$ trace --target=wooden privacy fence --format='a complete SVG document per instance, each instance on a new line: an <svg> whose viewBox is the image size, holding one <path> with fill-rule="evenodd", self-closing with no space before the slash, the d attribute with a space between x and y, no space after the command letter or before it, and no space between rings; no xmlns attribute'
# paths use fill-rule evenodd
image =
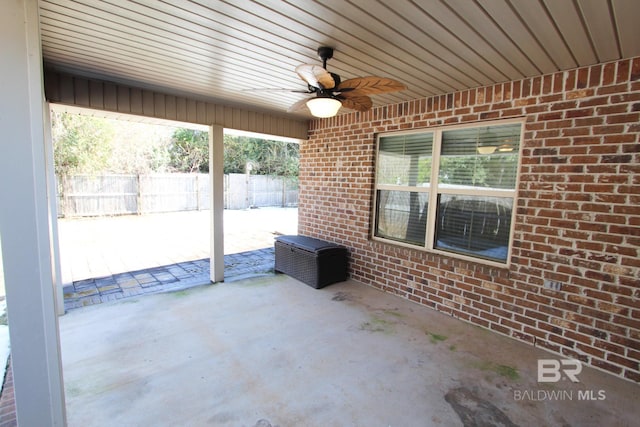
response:
<svg viewBox="0 0 640 427"><path fill-rule="evenodd" d="M205 210L210 208L210 183L208 174L170 173L172 174L150 174L138 175L116 174L94 175L77 175L66 177L58 177L58 216L65 217L99 216L154 213L196 210ZM281 207L298 206L298 178L260 175L226 174L224 182L224 209L240 209L273 206Z"/></svg>

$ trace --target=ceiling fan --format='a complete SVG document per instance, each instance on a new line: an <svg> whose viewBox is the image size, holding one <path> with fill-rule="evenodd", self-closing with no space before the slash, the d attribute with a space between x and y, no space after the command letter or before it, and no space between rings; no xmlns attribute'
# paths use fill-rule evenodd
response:
<svg viewBox="0 0 640 427"><path fill-rule="evenodd" d="M333 57L333 47L319 47L317 51L318 55L322 61L322 66L309 64L298 65L295 70L299 77L307 83L308 90L303 93L315 94L315 97L303 99L292 105L288 110L290 112L297 111L307 107L315 117L331 117L337 114L338 110L342 107L359 111L368 111L372 106L372 99L367 95L386 93L405 90L406 86L399 82L388 78L372 76L354 78L342 81L339 75L327 71L326 66L327 60Z"/></svg>

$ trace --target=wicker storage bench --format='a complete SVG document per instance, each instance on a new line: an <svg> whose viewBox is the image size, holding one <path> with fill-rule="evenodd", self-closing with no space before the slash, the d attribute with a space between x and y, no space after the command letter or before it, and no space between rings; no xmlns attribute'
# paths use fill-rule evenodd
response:
<svg viewBox="0 0 640 427"><path fill-rule="evenodd" d="M347 249L339 245L310 237L293 235L277 237L275 243L275 271L284 273L307 284L312 287L317 289L336 282L345 281L347 277Z"/></svg>

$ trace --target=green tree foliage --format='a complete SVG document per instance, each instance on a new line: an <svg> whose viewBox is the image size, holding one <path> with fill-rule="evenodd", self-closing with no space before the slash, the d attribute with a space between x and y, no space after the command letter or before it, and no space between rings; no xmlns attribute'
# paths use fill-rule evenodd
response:
<svg viewBox="0 0 640 427"><path fill-rule="evenodd" d="M179 128L173 134L171 142L168 149L169 157L169 163L172 169L179 172L183 172L192 173L196 172L209 173L209 141L208 132L198 130Z"/></svg>
<svg viewBox="0 0 640 427"><path fill-rule="evenodd" d="M116 133L112 142L113 147L107 170L114 173L135 174L141 174L157 172L161 173L170 171L168 148L175 128L162 125L146 123L136 123L119 120L111 120L115 127Z"/></svg>
<svg viewBox="0 0 640 427"><path fill-rule="evenodd" d="M206 131L181 128L172 128L141 123L132 123L84 115L52 112L52 132L54 144L55 171L58 176L77 174L118 173L136 174L169 171L189 173L209 173L209 137ZM245 173L247 163L251 161L253 174L275 175L297 177L299 162L299 144L239 136L224 135L224 173Z"/></svg>
<svg viewBox="0 0 640 427"><path fill-rule="evenodd" d="M108 163L112 150L111 140L115 130L108 122L88 116L76 114L59 113L53 112L52 117L52 135L54 147L54 164L56 175L63 176L78 173L95 173L104 169Z"/></svg>
<svg viewBox="0 0 640 427"><path fill-rule="evenodd" d="M274 175L296 177L298 176L299 161L299 144L240 136L225 135L224 144L224 173L245 173L247 163L251 163L253 168L251 173L265 175Z"/></svg>
<svg viewBox="0 0 640 427"><path fill-rule="evenodd" d="M241 136L224 135L224 173L245 173L247 164L252 163L252 174L288 176L294 177L298 176L299 157L299 144ZM170 164L173 170L183 172L208 172L209 168L208 159L208 134L202 131L187 129L177 129L174 133L169 150Z"/></svg>
<svg viewBox="0 0 640 427"><path fill-rule="evenodd" d="M75 174L117 173L138 174L153 172L166 172L169 168L169 154L167 148L174 128L153 124L131 122L76 114L52 112L52 132L54 147L55 172L59 176Z"/></svg>

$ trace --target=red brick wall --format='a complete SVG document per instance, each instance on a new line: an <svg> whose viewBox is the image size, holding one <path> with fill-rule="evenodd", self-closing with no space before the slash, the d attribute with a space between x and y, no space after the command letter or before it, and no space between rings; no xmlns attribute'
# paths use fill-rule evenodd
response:
<svg viewBox="0 0 640 427"><path fill-rule="evenodd" d="M365 113L351 113L312 122L309 139L301 145L299 232L346 245L351 250L351 278L497 332L585 362L630 380L640 383L640 58L635 58L372 109ZM515 223L514 248L509 268L500 268L370 240L370 232L374 177L374 147L376 133L512 117L526 117ZM560 292L542 288L546 278L564 283Z"/></svg>

